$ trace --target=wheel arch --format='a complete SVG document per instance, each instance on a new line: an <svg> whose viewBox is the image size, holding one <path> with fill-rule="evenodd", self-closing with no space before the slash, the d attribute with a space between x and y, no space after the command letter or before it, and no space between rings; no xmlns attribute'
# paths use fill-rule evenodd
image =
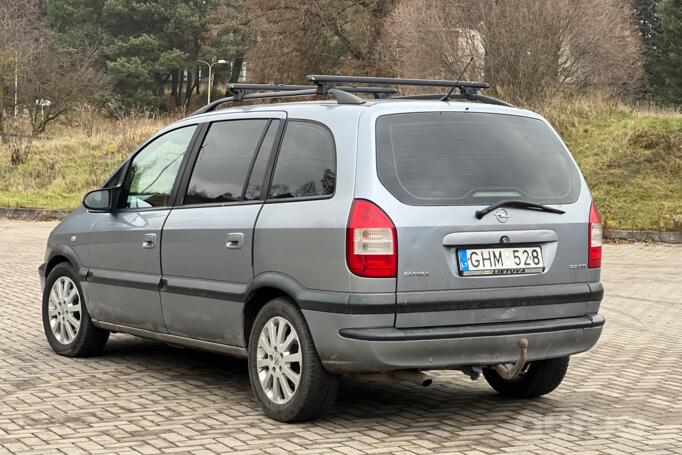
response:
<svg viewBox="0 0 682 455"><path fill-rule="evenodd" d="M298 306L296 300L286 292L276 287L265 286L252 292L249 296L245 304L242 316L242 334L245 348L248 348L252 328L257 315L264 306L270 301L278 297L283 297L287 298L293 302Z"/></svg>
<svg viewBox="0 0 682 455"><path fill-rule="evenodd" d="M284 297L291 300L303 314L304 318L308 324L304 310L324 310L345 311L349 296L349 293L323 291L307 289L292 277L284 274L273 272L265 272L255 277L252 281L250 291L244 305L242 325L242 335L244 339L244 346L248 349L248 342L255 317L263 306L272 299L278 297Z"/></svg>
<svg viewBox="0 0 682 455"><path fill-rule="evenodd" d="M49 274L58 264L66 262L70 264L74 269L74 270L80 277L81 273L81 264L76 253L69 247L62 245L60 245L53 247L46 262L45 271L45 278L49 277Z"/></svg>

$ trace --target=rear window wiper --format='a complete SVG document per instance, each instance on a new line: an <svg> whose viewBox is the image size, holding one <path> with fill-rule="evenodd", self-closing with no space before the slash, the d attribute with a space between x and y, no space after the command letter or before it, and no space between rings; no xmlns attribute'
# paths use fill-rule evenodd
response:
<svg viewBox="0 0 682 455"><path fill-rule="evenodd" d="M482 219L487 214L501 207L509 207L533 210L542 211L559 214L564 214L565 211L540 204L518 200L503 200L490 205L482 209L476 211L475 215L477 219Z"/></svg>

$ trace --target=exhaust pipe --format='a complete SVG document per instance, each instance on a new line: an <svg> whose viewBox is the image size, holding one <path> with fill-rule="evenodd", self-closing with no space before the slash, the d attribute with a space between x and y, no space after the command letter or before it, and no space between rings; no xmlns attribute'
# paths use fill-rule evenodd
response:
<svg viewBox="0 0 682 455"><path fill-rule="evenodd" d="M434 382L431 378L422 372L417 370L399 370L388 374L397 380L408 382L425 387L429 386Z"/></svg>

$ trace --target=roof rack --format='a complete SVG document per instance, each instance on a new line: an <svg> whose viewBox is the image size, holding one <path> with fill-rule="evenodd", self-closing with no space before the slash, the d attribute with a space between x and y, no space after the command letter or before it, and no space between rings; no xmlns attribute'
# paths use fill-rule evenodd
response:
<svg viewBox="0 0 682 455"><path fill-rule="evenodd" d="M512 107L511 104L493 97L479 94L479 90L491 88L490 84L484 82L466 81L441 80L423 79L411 79L357 76L315 75L310 75L306 78L311 82L322 86L327 85L332 86L339 83L354 84L394 85L432 87L440 87L457 88L460 93L447 95L447 93L435 94L427 94L409 95L392 97L392 99L424 99L433 100L460 99L474 101L479 101L488 104L502 105Z"/></svg>
<svg viewBox="0 0 682 455"><path fill-rule="evenodd" d="M429 99L440 100L459 99L479 101L484 103L511 106L512 105L496 98L479 94L480 89L491 88L489 84L482 82L442 80L390 78L354 76L310 75L306 79L315 85L254 84L229 84L229 88L233 95L213 101L190 115L193 116L213 111L219 106L226 103L234 103L250 99L259 99L321 95L319 96L333 96L339 104L362 104L366 101L352 93L368 93L373 94L375 98L408 99ZM455 88L459 89L459 94L444 93L398 96L390 97L399 92L394 88L367 86L347 86L338 84L364 84Z"/></svg>
<svg viewBox="0 0 682 455"><path fill-rule="evenodd" d="M227 85L234 96L222 98L212 102L189 115L192 116L212 111L222 104L240 102L244 100L320 95L334 96L339 104L361 104L366 101L352 94L355 93L371 93L376 98L385 98L398 92L395 88L377 87L353 87L337 86L335 84L295 85L273 84L240 84L235 83Z"/></svg>

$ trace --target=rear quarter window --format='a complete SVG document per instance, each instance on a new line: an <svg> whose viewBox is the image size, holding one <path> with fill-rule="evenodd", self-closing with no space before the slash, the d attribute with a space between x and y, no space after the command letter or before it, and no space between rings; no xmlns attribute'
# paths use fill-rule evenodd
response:
<svg viewBox="0 0 682 455"><path fill-rule="evenodd" d="M427 112L385 115L378 118L376 123L377 169L380 180L389 191L402 202L412 205L484 205L507 199L518 199L545 204L564 204L576 202L580 191L580 175L570 155L552 130L542 120L511 115L465 112Z"/></svg>
<svg viewBox="0 0 682 455"><path fill-rule="evenodd" d="M336 171L335 142L330 130L321 124L309 121L295 120L290 120L287 124L275 167L268 199L289 199L319 197L330 197L334 193L336 181Z"/></svg>

